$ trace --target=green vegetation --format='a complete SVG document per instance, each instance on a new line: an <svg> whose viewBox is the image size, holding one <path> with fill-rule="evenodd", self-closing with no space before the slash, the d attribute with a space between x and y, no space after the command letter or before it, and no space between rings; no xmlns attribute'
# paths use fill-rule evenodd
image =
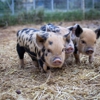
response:
<svg viewBox="0 0 100 100"><path fill-rule="evenodd" d="M45 21L69 21L82 20L83 19L82 14L82 12L80 11L73 11L69 12L56 12L50 13L46 13L44 17Z"/></svg>
<svg viewBox="0 0 100 100"><path fill-rule="evenodd" d="M90 20L100 19L100 10L89 10L91 11L87 11L85 14L85 19Z"/></svg>
<svg viewBox="0 0 100 100"><path fill-rule="evenodd" d="M83 16L82 11L78 10L77 11L63 12L57 12L59 11L51 12L44 12L44 11L43 9L39 9L39 10L29 12L25 12L25 11L16 15L4 14L4 15L0 17L0 23L7 21L8 23L8 25L24 24L32 23L39 24L43 22L47 22L60 21L74 21L89 20L100 19L100 11L96 10L89 10L85 12L85 19L83 19Z"/></svg>

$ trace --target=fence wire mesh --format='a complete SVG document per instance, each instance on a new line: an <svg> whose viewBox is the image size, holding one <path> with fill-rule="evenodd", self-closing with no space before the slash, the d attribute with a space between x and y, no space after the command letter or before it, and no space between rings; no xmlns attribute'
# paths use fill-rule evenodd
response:
<svg viewBox="0 0 100 100"><path fill-rule="evenodd" d="M92 9L96 9L100 10L100 5L99 7L100 3L100 0L1 0L0 3L0 14L9 13L14 14L25 11L29 12L27 11L35 10L41 7L46 11L58 11L56 10L64 11L79 10L83 10L84 7L85 10ZM83 4L84 2L84 6Z"/></svg>

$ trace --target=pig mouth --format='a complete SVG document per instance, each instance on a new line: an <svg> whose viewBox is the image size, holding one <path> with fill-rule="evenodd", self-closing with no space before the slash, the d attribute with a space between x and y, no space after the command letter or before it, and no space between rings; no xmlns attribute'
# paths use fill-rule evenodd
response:
<svg viewBox="0 0 100 100"><path fill-rule="evenodd" d="M53 60L52 64L55 66L60 66L62 63L61 59L59 57L55 57Z"/></svg>

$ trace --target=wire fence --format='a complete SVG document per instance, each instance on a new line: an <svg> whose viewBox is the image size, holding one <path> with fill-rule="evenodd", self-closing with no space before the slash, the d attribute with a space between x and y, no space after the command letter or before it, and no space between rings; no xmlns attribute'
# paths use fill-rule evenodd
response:
<svg viewBox="0 0 100 100"><path fill-rule="evenodd" d="M99 7L100 3L100 0L1 0L0 3L0 13L1 15L5 13L9 13L13 15L17 13L25 11L30 12L28 11L39 9L37 8L42 8L46 11L51 11L49 12L58 11L65 11L80 10L85 10L85 11L89 9L95 9L100 10L100 5Z"/></svg>

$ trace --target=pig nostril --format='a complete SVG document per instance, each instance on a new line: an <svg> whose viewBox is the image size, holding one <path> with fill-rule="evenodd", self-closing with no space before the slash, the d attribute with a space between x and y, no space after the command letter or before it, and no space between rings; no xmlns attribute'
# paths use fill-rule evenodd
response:
<svg viewBox="0 0 100 100"><path fill-rule="evenodd" d="M90 51L90 53L93 53L93 51Z"/></svg>
<svg viewBox="0 0 100 100"><path fill-rule="evenodd" d="M67 48L69 49L65 49L68 51L73 50L73 48Z"/></svg>
<svg viewBox="0 0 100 100"><path fill-rule="evenodd" d="M63 62L59 59L56 60L52 62L54 63L52 64L57 65L59 65Z"/></svg>
<svg viewBox="0 0 100 100"><path fill-rule="evenodd" d="M57 64L55 63L59 63L60 65L61 61L56 61L53 63Z"/></svg>
<svg viewBox="0 0 100 100"><path fill-rule="evenodd" d="M95 51L91 50L86 51L87 54L91 54Z"/></svg>
<svg viewBox="0 0 100 100"><path fill-rule="evenodd" d="M72 50L73 50L73 48L69 49Z"/></svg>

